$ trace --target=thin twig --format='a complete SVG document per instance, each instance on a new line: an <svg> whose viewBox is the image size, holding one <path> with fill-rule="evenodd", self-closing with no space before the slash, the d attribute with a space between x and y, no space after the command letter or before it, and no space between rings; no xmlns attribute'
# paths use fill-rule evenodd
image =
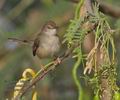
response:
<svg viewBox="0 0 120 100"><path fill-rule="evenodd" d="M19 93L13 100L19 100L28 90L32 87L40 80L45 76L51 71L54 69L68 57L70 56L72 51L73 51L73 48L68 49L60 58L59 58L61 62L59 63L54 64L56 63L52 63L45 67L39 71L39 75L38 73L37 76L31 80L28 84L25 84L27 85L23 87Z"/></svg>

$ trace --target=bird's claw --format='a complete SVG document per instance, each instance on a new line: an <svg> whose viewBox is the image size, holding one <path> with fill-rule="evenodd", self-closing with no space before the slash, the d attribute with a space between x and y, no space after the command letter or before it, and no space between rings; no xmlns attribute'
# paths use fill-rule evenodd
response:
<svg viewBox="0 0 120 100"><path fill-rule="evenodd" d="M61 59L59 57L54 61L54 65L57 65L61 63Z"/></svg>
<svg viewBox="0 0 120 100"><path fill-rule="evenodd" d="M55 61L54 59L53 65L54 63L54 67L51 69L54 70L55 66L60 64L61 63L61 59L58 57Z"/></svg>

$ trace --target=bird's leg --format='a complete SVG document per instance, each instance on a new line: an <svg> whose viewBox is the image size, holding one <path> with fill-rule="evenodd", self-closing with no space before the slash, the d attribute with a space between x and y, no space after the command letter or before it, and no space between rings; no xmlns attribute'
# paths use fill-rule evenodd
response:
<svg viewBox="0 0 120 100"><path fill-rule="evenodd" d="M60 57L56 56L55 55L54 61L54 65L57 65L61 63L61 61Z"/></svg>

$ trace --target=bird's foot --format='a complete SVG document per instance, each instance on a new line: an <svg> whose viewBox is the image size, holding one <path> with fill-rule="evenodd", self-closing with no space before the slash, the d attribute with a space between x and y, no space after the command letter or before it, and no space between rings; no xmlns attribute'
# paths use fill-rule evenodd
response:
<svg viewBox="0 0 120 100"><path fill-rule="evenodd" d="M54 64L52 70L54 70L55 66L59 65L61 63L61 59L59 57L55 59L53 63Z"/></svg>
<svg viewBox="0 0 120 100"><path fill-rule="evenodd" d="M54 60L54 65L57 65L61 63L61 60L58 56L57 59Z"/></svg>

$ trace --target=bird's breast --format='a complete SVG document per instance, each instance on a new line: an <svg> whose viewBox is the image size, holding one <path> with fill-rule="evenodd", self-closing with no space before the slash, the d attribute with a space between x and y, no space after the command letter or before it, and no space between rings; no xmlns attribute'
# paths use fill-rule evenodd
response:
<svg viewBox="0 0 120 100"><path fill-rule="evenodd" d="M60 48L60 42L58 37L56 36L48 36L50 37L41 38L40 45L36 53L37 53L37 55L41 58L45 58L53 56L57 53L59 52Z"/></svg>

